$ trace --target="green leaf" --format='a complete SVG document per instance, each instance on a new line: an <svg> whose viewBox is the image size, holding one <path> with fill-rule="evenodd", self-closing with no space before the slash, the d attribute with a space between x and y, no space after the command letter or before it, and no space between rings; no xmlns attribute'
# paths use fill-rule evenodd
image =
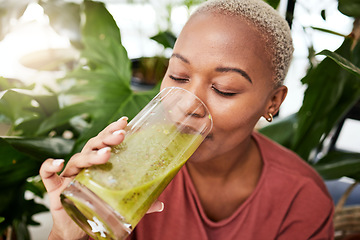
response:
<svg viewBox="0 0 360 240"><path fill-rule="evenodd" d="M26 85L21 81L17 79L9 78L0 77L0 91L4 91L13 88L31 89L33 89L35 85L34 84L28 85Z"/></svg>
<svg viewBox="0 0 360 240"><path fill-rule="evenodd" d="M35 202L33 198L28 200L24 197L25 193L24 182L11 188L2 188L2 191L0 193L0 215L6 219L0 224L0 233L8 226L12 226L17 235L18 239L29 239L29 233L27 227L29 225L39 225L39 223L33 220L33 215L43 212L47 212L48 208L41 204ZM5 198L9 201L4 201ZM6 205L3 204L6 203Z"/></svg>
<svg viewBox="0 0 360 240"><path fill-rule="evenodd" d="M111 39L117 43L121 43L120 32L119 28L117 26L115 21L111 15L106 8L104 3L100 2L84 1L85 24L83 25L82 32L83 36L87 38L94 38L101 41L106 41L107 39Z"/></svg>
<svg viewBox="0 0 360 240"><path fill-rule="evenodd" d="M335 152L331 152L317 162L314 167L324 179L337 179L346 176L357 177L357 180L360 180L360 153L353 153Z"/></svg>
<svg viewBox="0 0 360 240"><path fill-rule="evenodd" d="M51 26L59 35L67 37L73 45L78 48L82 48L81 38L80 17L80 5L76 3L60 0L56 0L48 1L42 0L38 2L43 8L45 14L49 17L49 21Z"/></svg>
<svg viewBox="0 0 360 240"><path fill-rule="evenodd" d="M75 119L80 119L85 125L81 130L80 134L74 146L73 153L79 151L86 141L100 132L103 128L123 115L127 115L130 119L135 116L146 103L155 95L157 90L144 92L133 92L130 87L130 82L132 74L131 69L131 62L128 57L125 49L120 42L120 32L115 22L110 14L102 3L90 2L87 1L84 8L83 37L84 48L80 54L88 61L71 72L64 78L59 81L75 80L77 82L67 91L62 93L66 95L74 95L83 97L79 103L72 104L64 107L42 121L36 134L41 135L67 123L73 124Z"/></svg>
<svg viewBox="0 0 360 240"><path fill-rule="evenodd" d="M28 178L26 184L25 183L25 188L26 190L31 192L36 196L42 198L43 198L46 192L47 192L45 187L39 175L31 178Z"/></svg>
<svg viewBox="0 0 360 240"><path fill-rule="evenodd" d="M145 93L135 92L131 90L130 82L132 75L131 66L131 62L124 47L122 45L120 39L120 32L110 13L106 9L103 3L85 1L84 7L83 38L84 48L81 53L82 57L87 60L83 65L68 74L65 78L59 81L66 81L69 79L76 79L76 85L63 93L70 95L77 94L85 97L82 102L70 105L64 107L42 122L37 134L42 134L66 123L79 116L85 116L88 125L84 128L76 142L73 151L78 151L88 139L94 136L110 123L116 120L121 116L126 115L131 119L156 93L151 91Z"/></svg>
<svg viewBox="0 0 360 240"><path fill-rule="evenodd" d="M71 95L76 95L78 98L84 95L85 99L83 100L92 100L98 98L106 98L116 96L114 95L129 94L131 91L129 82L129 79L124 78L124 83L111 71L107 70L103 70L97 69L96 71L90 70L81 69L77 69L67 74L66 78L73 78L78 79L75 85L64 93Z"/></svg>
<svg viewBox="0 0 360 240"><path fill-rule="evenodd" d="M29 157L18 151L1 138L0 141L0 151L2 154L0 161L0 214L4 219L0 224L0 233L9 226L12 226L16 232L17 236L21 239L29 239L28 234L27 225L36 225L40 224L32 220L32 216L38 213L48 211L48 210L44 205L36 203L33 199L25 199L25 191L29 190L42 197L45 190L39 178L33 178L33 176L37 176L42 161ZM28 178L32 176L32 180Z"/></svg>
<svg viewBox="0 0 360 240"><path fill-rule="evenodd" d="M168 31L163 31L165 32L160 32L154 36L150 38L150 39L154 40L163 46L165 49L168 48L172 49L174 46L177 38L176 37L172 32Z"/></svg>
<svg viewBox="0 0 360 240"><path fill-rule="evenodd" d="M2 154L0 162L0 188L11 186L18 184L26 180L27 178L38 174L42 161L35 158L30 157L24 153L20 152L13 147L7 142L4 139L0 138L0 151Z"/></svg>
<svg viewBox="0 0 360 240"><path fill-rule="evenodd" d="M280 0L263 0L266 2L275 9L277 9L280 3Z"/></svg>
<svg viewBox="0 0 360 240"><path fill-rule="evenodd" d="M32 92L34 91L23 89L10 89L2 92L2 94L0 97L0 113L10 119L12 124L12 129L20 132L24 136L34 136L37 130L37 128L43 120L59 109L59 105L58 100L56 95L37 95Z"/></svg>
<svg viewBox="0 0 360 240"><path fill-rule="evenodd" d="M113 99L91 100L68 106L60 110L47 119L43 121L39 129L38 135L48 131L55 128L60 125L62 125L74 118L75 116L79 116L84 114L89 115L90 119L95 120L102 118L102 126L105 126L114 120L113 116L126 100L130 95L130 93L126 94L120 94L115 98ZM104 122L104 116L108 119ZM99 131L99 129L95 129L95 131ZM90 127L93 128L94 126Z"/></svg>
<svg viewBox="0 0 360 240"><path fill-rule="evenodd" d="M4 140L9 143L13 147L19 151L32 157L35 159L39 159L44 160L48 158L64 158L70 153L72 148L74 144L74 140L64 139L65 138L55 137L51 138L47 137L32 138L26 137L3 137Z"/></svg>
<svg viewBox="0 0 360 240"><path fill-rule="evenodd" d="M13 200L17 198L18 191L19 191L18 189L20 185L21 184L15 184L9 187L4 187L0 189L2 190L0 193L0 215L6 218L7 218L5 213L4 213L9 207L12 204ZM6 219L7 222L10 219ZM0 227L0 231L1 233L1 229Z"/></svg>
<svg viewBox="0 0 360 240"><path fill-rule="evenodd" d="M0 113L4 115L16 126L25 121L33 119L38 118L38 115L33 111L31 110L35 108L31 105L32 97L28 95L23 93L17 89L10 89L12 90L7 90L3 92L0 96Z"/></svg>
<svg viewBox="0 0 360 240"><path fill-rule="evenodd" d="M332 59L333 60L340 66L351 73L357 76L358 77L360 77L360 68L356 66L351 62L345 58L335 52L332 52L328 50L324 50L317 54L318 55L324 55ZM360 79L358 79L359 80L360 82Z"/></svg>
<svg viewBox="0 0 360 240"><path fill-rule="evenodd" d="M291 149L298 153L301 157L307 160L312 150L321 146L321 142L324 138L357 101L360 97L360 80L350 74L329 57L327 57L317 66L310 70L308 74L302 79L303 83L309 85L305 92L303 104L298 113L298 128L294 136ZM342 46L335 52L343 57L350 59L360 53L360 48L356 47L353 52L349 51L352 43L350 39L346 38ZM352 63L358 65L358 62Z"/></svg>
<svg viewBox="0 0 360 240"><path fill-rule="evenodd" d="M108 38L102 39L88 38L84 36L85 49L82 53L82 56L88 59L91 65L92 64L96 66L91 70L112 76L120 83L125 85L130 86L131 72L131 62L127 56L127 52L120 42L115 41L114 39ZM104 82L103 85L108 84Z"/></svg>
<svg viewBox="0 0 360 240"><path fill-rule="evenodd" d="M25 220L26 222L25 217L22 219L17 219L14 221L13 222L12 226L14 233L17 237L18 238L22 240L30 240L31 237L30 236L29 230L27 226Z"/></svg>
<svg viewBox="0 0 360 240"><path fill-rule="evenodd" d="M0 223L4 221L6 219L4 217L0 217Z"/></svg>
<svg viewBox="0 0 360 240"><path fill-rule="evenodd" d="M32 216L39 213L46 212L49 210L47 207L42 204L39 204L34 201L34 199L30 199L32 200L27 200L25 201L24 210L27 217L27 224L32 225L39 226L40 224L32 219Z"/></svg>
<svg viewBox="0 0 360 240"><path fill-rule="evenodd" d="M360 17L360 0L338 0L338 10L345 15L352 17Z"/></svg>
<svg viewBox="0 0 360 240"><path fill-rule="evenodd" d="M343 37L347 37L348 36L334 31L332 30L322 28L316 27L311 26L312 29L320 31L331 34Z"/></svg>

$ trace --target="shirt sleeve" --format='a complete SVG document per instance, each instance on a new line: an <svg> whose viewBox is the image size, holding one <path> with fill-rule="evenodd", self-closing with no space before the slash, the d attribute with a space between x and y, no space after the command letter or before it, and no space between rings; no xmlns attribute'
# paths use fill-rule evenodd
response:
<svg viewBox="0 0 360 240"><path fill-rule="evenodd" d="M293 200L284 219L278 235L278 240L286 240L290 239L295 240L302 240L306 239L311 240L333 240L334 238L333 218L334 210L334 204L330 196L317 188L314 184L308 183L303 186Z"/></svg>

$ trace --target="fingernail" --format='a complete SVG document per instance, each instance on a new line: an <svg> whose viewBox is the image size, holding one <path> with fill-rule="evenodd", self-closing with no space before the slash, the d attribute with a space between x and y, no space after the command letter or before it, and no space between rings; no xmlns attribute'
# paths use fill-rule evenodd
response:
<svg viewBox="0 0 360 240"><path fill-rule="evenodd" d="M111 151L111 148L109 147L105 147L97 151L97 154L102 155L106 153Z"/></svg>
<svg viewBox="0 0 360 240"><path fill-rule="evenodd" d="M117 121L122 121L123 120L127 121L128 119L128 117L124 116L122 117Z"/></svg>
<svg viewBox="0 0 360 240"><path fill-rule="evenodd" d="M64 159L55 159L54 161L53 159L52 165L57 167L61 165L64 161Z"/></svg>
<svg viewBox="0 0 360 240"><path fill-rule="evenodd" d="M115 135L119 135L121 134L125 135L126 133L126 131L124 130L119 130L115 131L111 134Z"/></svg>
<svg viewBox="0 0 360 240"><path fill-rule="evenodd" d="M158 212L162 212L164 209L164 203L163 202L159 202L161 203L161 209L158 210Z"/></svg>

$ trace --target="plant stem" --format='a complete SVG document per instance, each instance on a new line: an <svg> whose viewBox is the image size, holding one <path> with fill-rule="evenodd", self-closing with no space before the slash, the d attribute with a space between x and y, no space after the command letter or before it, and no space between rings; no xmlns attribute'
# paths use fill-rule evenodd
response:
<svg viewBox="0 0 360 240"><path fill-rule="evenodd" d="M355 18L353 25L353 29L350 35L353 39L353 44L352 42L351 50L353 50L358 42L359 42L360 36L360 18Z"/></svg>

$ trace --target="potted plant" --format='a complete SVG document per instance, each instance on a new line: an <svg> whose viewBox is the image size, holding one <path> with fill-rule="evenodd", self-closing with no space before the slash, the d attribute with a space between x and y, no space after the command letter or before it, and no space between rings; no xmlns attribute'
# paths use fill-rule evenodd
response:
<svg viewBox="0 0 360 240"><path fill-rule="evenodd" d="M327 56L319 64L312 66L301 82L307 86L305 93L302 106L298 112L283 119L281 119L259 130L264 134L275 140L281 144L294 151L318 171L325 180L336 179L343 177L347 177L354 180L354 184L350 186L342 199L336 209L334 221L335 223L335 230L339 231L341 237L354 232L360 232L360 218L352 218L353 224L340 222L344 220L344 215L349 214L355 214L360 212L360 207L356 206L351 206L351 212L342 206L347 196L360 179L360 153L341 151L333 148L329 148L329 140L349 111L357 106L360 100L360 46L359 42L360 32L360 6L358 2L350 0L351 1L339 1L339 10L344 14L354 18L353 30L350 35L344 37L344 41L340 47L334 52L325 50L317 54Z"/></svg>
<svg viewBox="0 0 360 240"><path fill-rule="evenodd" d="M69 5L65 2L53 1L55 7L73 7L85 16L79 23L81 31L81 41L79 42L81 57L77 67L68 72L65 77L59 80L59 84L67 84L68 88L60 91L49 88L46 94L35 94L32 90L34 86L16 85L12 84L5 78L0 78L0 86L2 90L0 97L0 113L2 121L9 125L9 134L0 138L0 147L2 155L0 162L1 189L0 198L0 238L6 238L30 239L29 233L27 229L28 225L38 224L32 219L33 215L40 212L47 211L46 207L35 202L34 198L26 199L25 193L31 191L33 195L42 197L44 193L44 188L38 176L40 166L47 157L68 159L75 152L79 151L84 143L111 122L126 114L131 118L159 91L156 87L148 91L137 92L133 91L130 85L131 77L131 62L121 42L120 32L112 16L101 2L85 1L78 6L73 4ZM65 104L60 101L66 96L75 96L78 101Z"/></svg>

